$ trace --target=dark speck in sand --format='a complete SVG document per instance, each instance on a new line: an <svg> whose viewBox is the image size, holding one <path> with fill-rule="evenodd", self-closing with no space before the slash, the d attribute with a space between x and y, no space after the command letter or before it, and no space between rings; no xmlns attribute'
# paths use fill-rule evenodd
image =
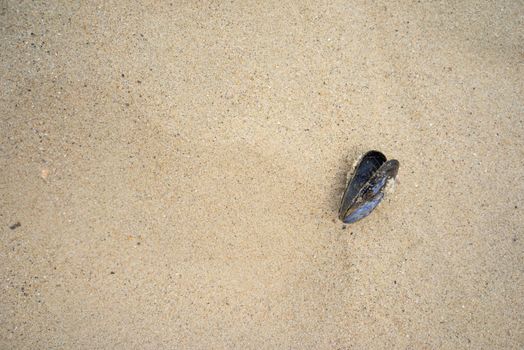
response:
<svg viewBox="0 0 524 350"><path fill-rule="evenodd" d="M21 226L21 223L19 222L17 222L13 224L8 227L12 230L16 230L15 229Z"/></svg>

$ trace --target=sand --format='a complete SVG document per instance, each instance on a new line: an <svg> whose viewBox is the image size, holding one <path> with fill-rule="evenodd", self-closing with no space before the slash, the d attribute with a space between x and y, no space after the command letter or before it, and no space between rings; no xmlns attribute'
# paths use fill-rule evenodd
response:
<svg viewBox="0 0 524 350"><path fill-rule="evenodd" d="M0 226L0 349L520 349L524 347L524 105L523 100L524 4L520 1L455 1L206 2L41 2L0 0ZM401 163L397 188L368 218L346 227L336 217L347 174L356 156L375 148Z"/></svg>

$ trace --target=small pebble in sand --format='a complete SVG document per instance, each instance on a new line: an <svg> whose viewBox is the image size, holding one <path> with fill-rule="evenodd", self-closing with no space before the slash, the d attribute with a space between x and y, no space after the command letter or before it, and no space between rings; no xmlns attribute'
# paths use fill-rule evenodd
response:
<svg viewBox="0 0 524 350"><path fill-rule="evenodd" d="M43 168L42 170L41 168L41 173L40 175L42 179L46 180L49 174L49 170L47 168Z"/></svg>
<svg viewBox="0 0 524 350"><path fill-rule="evenodd" d="M8 227L12 230L16 230L15 229L21 226L21 223L19 222L17 222L13 224Z"/></svg>

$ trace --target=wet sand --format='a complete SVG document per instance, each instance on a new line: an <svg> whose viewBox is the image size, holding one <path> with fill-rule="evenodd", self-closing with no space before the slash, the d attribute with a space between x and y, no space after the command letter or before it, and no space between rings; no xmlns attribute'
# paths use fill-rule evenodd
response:
<svg viewBox="0 0 524 350"><path fill-rule="evenodd" d="M0 0L0 237L0 349L518 349L524 347L524 200L523 5L521 1L479 2L278 2L140 2L39 3ZM346 176L356 156L370 149L377 149L401 162L397 188L370 217L346 227L336 217Z"/></svg>

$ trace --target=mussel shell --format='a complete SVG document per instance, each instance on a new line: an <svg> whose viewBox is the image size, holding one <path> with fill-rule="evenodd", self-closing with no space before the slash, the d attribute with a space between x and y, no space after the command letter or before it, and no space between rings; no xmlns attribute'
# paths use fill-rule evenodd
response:
<svg viewBox="0 0 524 350"><path fill-rule="evenodd" d="M398 173L399 163L396 159L387 161L386 157L381 152L375 151L371 151L366 153L358 163L343 195L339 212L339 218L345 223L353 223L369 215L381 201L384 196L384 191L387 186L389 180L394 179Z"/></svg>

